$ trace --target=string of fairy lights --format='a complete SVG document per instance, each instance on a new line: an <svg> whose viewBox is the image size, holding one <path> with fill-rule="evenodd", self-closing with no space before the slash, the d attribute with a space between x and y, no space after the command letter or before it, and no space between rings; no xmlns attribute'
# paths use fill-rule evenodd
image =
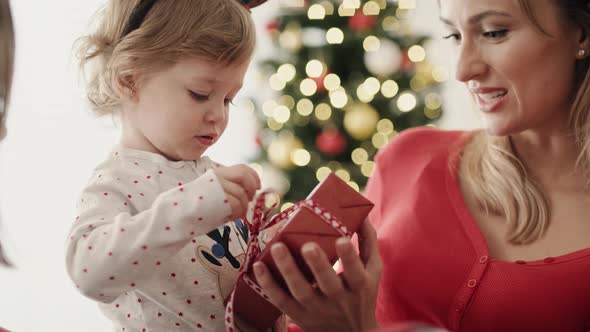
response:
<svg viewBox="0 0 590 332"><path fill-rule="evenodd" d="M385 146L397 133L394 122L389 118L381 115L370 103L376 98L387 99L396 110L402 113L422 111L427 119L437 119L441 114L441 97L438 92L428 91L429 87L447 80L448 74L444 67L432 65L428 62L425 46L417 44L402 49L390 39L371 34L363 38L362 45L366 67L372 75L361 80L354 86L344 83L339 75L330 71L330 67L322 56L312 56L299 72L295 62L285 61L267 76L268 85L276 96L261 103L266 128L261 136L270 138L265 145L267 156L272 165L283 171L288 171L298 167L313 167L317 180L322 182L332 171L357 191L361 189L351 174L351 166L329 160L323 161L318 152L306 147L290 127L304 127L314 123L325 129L320 135L326 134L324 141L331 143L322 145L319 137L315 148L329 155L344 151L341 137L331 120L336 115L342 118L342 124L347 134L360 144L349 153L352 163L365 178L371 177L376 164L371 160L377 150ZM416 0L325 0L307 7L304 0L281 0L283 6L305 10L309 21L325 20L333 15L352 18L361 11L364 19L387 15L379 21L383 31L403 35L412 34L412 28L407 19L416 6ZM269 31L282 50L294 55L307 44L322 45L339 45L346 41L347 36L341 27L327 27L323 29L305 29L296 21L286 23L282 30L270 27ZM412 76L407 86L401 86L392 76L402 69L411 65ZM251 164L262 176L265 172L265 166L255 162ZM388 13L388 2L395 2L394 10ZM288 181L283 181L282 194L288 190ZM251 101L245 107L253 110L255 106ZM281 209L291 206L291 202L285 202ZM326 96L321 98L314 98L320 93ZM423 109L417 110L419 105L424 105Z"/></svg>

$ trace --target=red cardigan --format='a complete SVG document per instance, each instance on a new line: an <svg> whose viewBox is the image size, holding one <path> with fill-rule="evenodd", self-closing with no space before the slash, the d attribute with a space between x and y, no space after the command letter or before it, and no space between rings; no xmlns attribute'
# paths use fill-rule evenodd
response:
<svg viewBox="0 0 590 332"><path fill-rule="evenodd" d="M383 270L377 304L377 318L381 324L386 325L407 321L420 321L455 331L590 331L590 248L557 257L548 257L540 261L516 262L503 261L490 257L485 239L465 204L457 181L456 158L451 158L467 141L467 133L436 130L431 128L405 130L378 154L376 170L367 187L367 196L376 204L371 214L371 221L377 229L380 252L383 260Z"/></svg>

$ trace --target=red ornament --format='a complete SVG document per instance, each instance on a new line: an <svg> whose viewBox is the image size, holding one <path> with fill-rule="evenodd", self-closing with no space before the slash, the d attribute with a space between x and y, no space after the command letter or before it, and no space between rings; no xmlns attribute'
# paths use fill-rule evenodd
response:
<svg viewBox="0 0 590 332"><path fill-rule="evenodd" d="M318 148L322 153L335 156L340 154L344 152L346 148L346 141L342 135L338 131L334 130L328 130L319 134L316 140L316 144Z"/></svg>
<svg viewBox="0 0 590 332"><path fill-rule="evenodd" d="M377 16L373 15L364 15L361 11L357 11L357 13L349 19L349 25L350 29L360 31L375 27L377 23Z"/></svg>
<svg viewBox="0 0 590 332"><path fill-rule="evenodd" d="M268 22L266 25L266 31L268 31L270 32L274 30L278 30L280 28L280 24L279 20L275 20Z"/></svg>
<svg viewBox="0 0 590 332"><path fill-rule="evenodd" d="M411 72L414 68L414 62L412 62L409 56L407 51L403 51L402 54L402 58L401 65L400 67L402 71L407 72Z"/></svg>
<svg viewBox="0 0 590 332"><path fill-rule="evenodd" d="M317 91L318 93L322 93L326 92L326 89L324 85L324 79L326 75L321 75L320 77L314 78L313 79L317 86Z"/></svg>

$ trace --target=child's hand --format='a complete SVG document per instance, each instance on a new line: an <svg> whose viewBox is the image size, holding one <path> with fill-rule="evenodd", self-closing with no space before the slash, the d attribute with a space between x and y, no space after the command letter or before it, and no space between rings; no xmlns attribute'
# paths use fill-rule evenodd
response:
<svg viewBox="0 0 590 332"><path fill-rule="evenodd" d="M232 212L231 219L242 218L246 215L248 208L248 204L254 197L257 190L261 188L261 184L260 179L255 170L245 165L237 165L229 167L217 167L214 171L218 178L229 202Z"/></svg>

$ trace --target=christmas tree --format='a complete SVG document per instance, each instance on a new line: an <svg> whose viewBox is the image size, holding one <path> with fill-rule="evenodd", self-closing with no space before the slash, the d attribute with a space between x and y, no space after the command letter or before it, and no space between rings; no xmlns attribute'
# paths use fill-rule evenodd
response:
<svg viewBox="0 0 590 332"><path fill-rule="evenodd" d="M276 186L284 203L283 208L306 197L316 184L333 171L357 190L363 189L375 166L373 159L378 150L384 146L399 132L410 127L427 125L441 116L441 101L437 85L446 79L445 71L430 64L426 59L427 37L414 34L408 18L415 6L415 0L282 0L281 13L266 26L276 47L275 56L260 63L261 68L276 96L261 102L259 143L261 147L260 157L254 165L264 175L274 174Z"/></svg>

